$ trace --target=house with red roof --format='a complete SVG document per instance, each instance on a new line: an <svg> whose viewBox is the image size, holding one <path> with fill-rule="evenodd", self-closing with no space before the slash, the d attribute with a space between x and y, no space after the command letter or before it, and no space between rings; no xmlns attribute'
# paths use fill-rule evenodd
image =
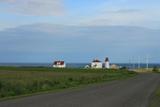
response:
<svg viewBox="0 0 160 107"><path fill-rule="evenodd" d="M98 59L94 59L91 64L91 68L103 68L103 63L99 60Z"/></svg>
<svg viewBox="0 0 160 107"><path fill-rule="evenodd" d="M53 67L56 68L65 68L66 66L65 62L63 61L56 61L53 63Z"/></svg>

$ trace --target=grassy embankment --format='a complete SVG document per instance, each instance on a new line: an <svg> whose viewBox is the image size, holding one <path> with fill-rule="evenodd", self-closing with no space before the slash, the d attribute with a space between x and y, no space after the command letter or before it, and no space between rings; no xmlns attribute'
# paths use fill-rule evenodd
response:
<svg viewBox="0 0 160 107"><path fill-rule="evenodd" d="M42 92L58 90L74 87L85 85L89 84L102 82L114 80L125 79L129 77L132 77L136 75L136 73L132 72L124 71L120 70L116 70L96 69L63 69L43 68L35 68L15 67L0 67L0 99L6 98L9 97L18 96L36 93L38 92Z"/></svg>
<svg viewBox="0 0 160 107"><path fill-rule="evenodd" d="M151 98L150 107L160 107L160 85L153 94L153 96Z"/></svg>
<svg viewBox="0 0 160 107"><path fill-rule="evenodd" d="M153 94L151 98L150 107L160 107L160 83L159 85ZM160 71L160 70L156 72L154 73L160 73L159 71Z"/></svg>

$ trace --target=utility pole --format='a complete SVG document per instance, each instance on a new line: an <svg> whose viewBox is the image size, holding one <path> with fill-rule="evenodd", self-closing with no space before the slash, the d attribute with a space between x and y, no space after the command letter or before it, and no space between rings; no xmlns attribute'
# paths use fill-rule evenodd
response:
<svg viewBox="0 0 160 107"><path fill-rule="evenodd" d="M149 56L147 54L146 59L146 68L148 71L149 67Z"/></svg>
<svg viewBox="0 0 160 107"><path fill-rule="evenodd" d="M138 69L142 68L141 67L141 63L140 65L141 62L140 60L141 60L139 55L138 60Z"/></svg>
<svg viewBox="0 0 160 107"><path fill-rule="evenodd" d="M132 62L130 57L129 60L129 69L132 69Z"/></svg>
<svg viewBox="0 0 160 107"><path fill-rule="evenodd" d="M134 70L135 68L135 66L134 57L132 57L132 66Z"/></svg>

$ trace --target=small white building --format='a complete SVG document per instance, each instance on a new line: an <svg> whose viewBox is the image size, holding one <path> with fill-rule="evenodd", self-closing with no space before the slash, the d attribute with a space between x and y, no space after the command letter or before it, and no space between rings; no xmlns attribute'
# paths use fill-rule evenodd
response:
<svg viewBox="0 0 160 107"><path fill-rule="evenodd" d="M114 64L113 64L109 67L112 69L120 69L120 67L118 65Z"/></svg>
<svg viewBox="0 0 160 107"><path fill-rule="evenodd" d="M105 60L104 67L108 69L110 69L110 64L108 56Z"/></svg>
<svg viewBox="0 0 160 107"><path fill-rule="evenodd" d="M97 59L96 59L94 60L93 60L91 64L91 68L103 68L103 63Z"/></svg>
<svg viewBox="0 0 160 107"><path fill-rule="evenodd" d="M87 69L90 68L90 65L86 65L87 66L83 67Z"/></svg>
<svg viewBox="0 0 160 107"><path fill-rule="evenodd" d="M53 63L53 67L56 68L65 68L66 66L65 62L63 61L56 61Z"/></svg>

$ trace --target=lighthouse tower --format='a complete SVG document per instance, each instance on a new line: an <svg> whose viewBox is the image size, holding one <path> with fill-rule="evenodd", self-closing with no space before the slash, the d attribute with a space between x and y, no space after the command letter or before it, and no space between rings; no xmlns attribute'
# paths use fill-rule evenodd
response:
<svg viewBox="0 0 160 107"><path fill-rule="evenodd" d="M110 64L108 56L105 60L105 68L109 69L110 68Z"/></svg>

